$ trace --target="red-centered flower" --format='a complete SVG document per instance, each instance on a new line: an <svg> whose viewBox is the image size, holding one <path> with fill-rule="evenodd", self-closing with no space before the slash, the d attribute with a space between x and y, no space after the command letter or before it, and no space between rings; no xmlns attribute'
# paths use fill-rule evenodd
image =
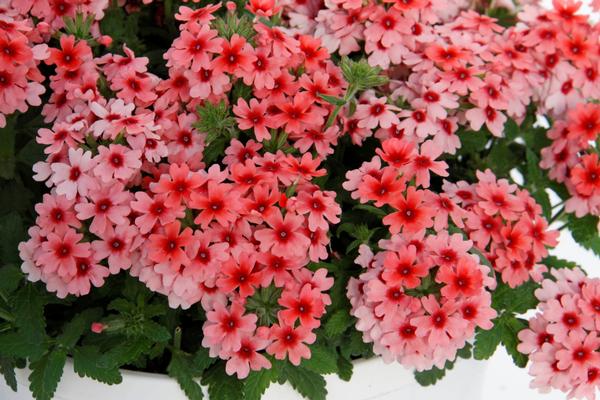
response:
<svg viewBox="0 0 600 400"><path fill-rule="evenodd" d="M600 133L600 105L591 103L580 103L568 112L568 138L579 141L580 144L586 148L589 146L588 141L594 141Z"/></svg>
<svg viewBox="0 0 600 400"><path fill-rule="evenodd" d="M593 44L589 36L589 32L581 28L577 28L570 32L570 36L564 35L559 36L558 47L563 51L564 55L578 67L582 67L590 65L590 54L593 50Z"/></svg>
<svg viewBox="0 0 600 400"><path fill-rule="evenodd" d="M311 71L320 69L320 63L325 60L329 58L329 54L327 50L323 47L321 47L321 43L320 39L314 37L309 35L301 35L299 38L299 47L300 51L304 54L305 61L305 65L308 71Z"/></svg>
<svg viewBox="0 0 600 400"><path fill-rule="evenodd" d="M414 142L404 139L391 138L384 141L381 145L381 149L376 149L376 153L391 166L401 169L411 162L416 154L415 146Z"/></svg>
<svg viewBox="0 0 600 400"><path fill-rule="evenodd" d="M441 294L446 297L452 299L460 296L467 297L477 295L481 290L483 286L483 278L482 273L477 264L470 256L459 257L459 259L455 266L451 266L447 265L441 266L435 278L437 282L446 284L441 290Z"/></svg>
<svg viewBox="0 0 600 400"><path fill-rule="evenodd" d="M178 270L182 265L185 266L189 265L190 261L183 248L192 242L192 231L188 226L180 233L181 225L179 221L175 221L163 227L163 233L157 233L149 235L150 245L148 256L152 261L159 263L168 263L173 270Z"/></svg>
<svg viewBox="0 0 600 400"><path fill-rule="evenodd" d="M247 43L246 39L238 34L234 34L229 41L225 41L221 44L222 48L220 55L214 60L213 67L218 70L224 71L239 77L241 77L244 71L252 70L252 64L256 59L251 45Z"/></svg>
<svg viewBox="0 0 600 400"><path fill-rule="evenodd" d="M50 57L44 61L48 64L53 64L60 68L61 68L71 71L77 70L82 64L84 62L92 59L92 52L86 41L83 40L79 41L75 45L75 37L71 35L61 35L60 39L61 49L50 48Z"/></svg>
<svg viewBox="0 0 600 400"><path fill-rule="evenodd" d="M135 192L135 200L130 203L131 209L135 211L140 215L135 218L135 223L138 227L142 236L151 232L158 222L162 226L169 224L179 218L185 217L185 212L184 208L181 204L168 207L166 201L167 196L163 194L151 197L144 191Z"/></svg>
<svg viewBox="0 0 600 400"><path fill-rule="evenodd" d="M425 55L431 60L440 66L443 70L451 70L462 65L467 55L466 51L456 46L452 46L444 47L438 44L430 44L425 50Z"/></svg>
<svg viewBox="0 0 600 400"><path fill-rule="evenodd" d="M433 217L435 214L435 210L425 205L423 201L424 192L415 189L415 187L409 187L406 196L399 196L390 203L397 211L388 215L383 218L383 224L389 225L389 229L392 234L399 233L401 230L406 233L416 233L422 230L433 226Z"/></svg>
<svg viewBox="0 0 600 400"><path fill-rule="evenodd" d="M283 324L275 324L270 329L270 339L274 340L266 349L267 353L273 355L276 359L281 360L285 359L286 355L291 363L296 366L300 365L301 359L308 359L312 356L309 347L305 344L311 344L315 342L316 336L310 329L302 325L295 327Z"/></svg>
<svg viewBox="0 0 600 400"><path fill-rule="evenodd" d="M240 213L245 215L249 222L260 224L264 219L273 214L276 210L275 204L280 200L280 195L281 195L276 187L265 184L257 185L252 188L252 196L241 199L242 205ZM283 204L282 207L286 207Z"/></svg>
<svg viewBox="0 0 600 400"><path fill-rule="evenodd" d="M218 183L209 180L206 192L196 192L192 193L190 204L190 208L200 210L201 211L193 222L200 225L206 229L214 219L223 227L227 227L236 220L240 206L238 196L232 189L232 184Z"/></svg>
<svg viewBox="0 0 600 400"><path fill-rule="evenodd" d="M398 177L398 172L396 168L392 167L386 167L382 169L382 173L380 176L364 175L358 189L359 198L361 203L365 203L369 201L374 201L374 205L381 208L384 204L388 204L405 190L406 184L406 180L402 177Z"/></svg>
<svg viewBox="0 0 600 400"><path fill-rule="evenodd" d="M251 188L263 183L267 184L271 184L276 182L272 174L264 173L257 167L253 160L246 160L242 163L236 163L230 167L231 173L231 179L234 183L237 192L243 195Z"/></svg>
<svg viewBox="0 0 600 400"><path fill-rule="evenodd" d="M25 36L12 37L4 34L0 36L0 65L3 70L12 70L15 64L24 64L28 62L32 59L33 55L25 37Z"/></svg>
<svg viewBox="0 0 600 400"><path fill-rule="evenodd" d="M590 154L587 154L581 158L581 162L572 169L571 176L572 181L578 192L585 196L589 196L597 192L600 187L600 164L597 153Z"/></svg>
<svg viewBox="0 0 600 400"><path fill-rule="evenodd" d="M204 336L202 343L203 347L220 346L225 351L231 351L236 352L242 347L242 337L246 334L251 334L255 331L256 327L257 316L253 314L244 315L244 306L238 302L233 302L229 310L222 304L217 301L214 305L214 310L207 312L206 317L207 320L203 328Z"/></svg>
<svg viewBox="0 0 600 400"><path fill-rule="evenodd" d="M223 275L217 282L217 286L222 289L227 293L232 293L235 289L239 289L240 298L245 298L252 295L255 291L255 287L258 287L260 282L260 275L254 269L256 262L256 255L243 252L236 257L231 257L221 265L221 272Z"/></svg>
<svg viewBox="0 0 600 400"><path fill-rule="evenodd" d="M279 256L297 256L304 255L310 244L310 239L303 234L301 229L305 219L302 217L289 212L283 217L279 210L264 220L270 227L257 230L254 234L255 239L260 242L260 248L263 253L270 249L273 254Z"/></svg>
<svg viewBox="0 0 600 400"><path fill-rule="evenodd" d="M565 348L557 351L556 356L558 369L567 370L574 379L585 380L588 378L588 367L598 367L600 364L600 352L596 351L600 348L600 339L595 332L586 333L585 331L578 331L576 332L571 332L566 339L562 342Z"/></svg>
<svg viewBox="0 0 600 400"><path fill-rule="evenodd" d="M193 71L197 71L203 68L209 69L210 63L210 58L211 54L220 54L222 49L221 44L222 39L217 37L218 32L211 29L209 25L188 24L181 34L173 43L172 49L164 56L169 60L167 64L170 67L176 65L182 68L186 68L190 66Z"/></svg>
<svg viewBox="0 0 600 400"><path fill-rule="evenodd" d="M104 186L99 189L91 190L88 195L89 201L82 201L75 205L75 209L77 212L77 217L81 220L93 219L89 227L90 232L97 235L102 235L110 224L121 225L127 223L127 218L131 210L129 206L131 199L131 193L125 190L124 186L120 182L116 182L111 185Z"/></svg>
<svg viewBox="0 0 600 400"><path fill-rule="evenodd" d="M430 171L436 174L436 175L445 177L448 176L448 164L443 161L434 161L442 154L443 150L440 146L436 145L434 141L429 140L420 145L420 154L415 155L412 159L412 162L405 168L406 174L406 179L411 179L414 175L416 178L416 185L427 189L430 185Z"/></svg>
<svg viewBox="0 0 600 400"><path fill-rule="evenodd" d="M42 252L38 258L36 264L42 268L47 273L52 273L56 272L60 277L73 277L77 272L76 258L86 258L90 256L90 243L80 243L83 235L70 228L64 230L64 232L54 233L49 234L46 241L42 243Z"/></svg>
<svg viewBox="0 0 600 400"><path fill-rule="evenodd" d="M243 98L239 98L237 104L233 106L233 111L236 116L236 120L238 123L238 127L243 130L253 129L258 142L262 142L264 140L269 140L271 136L267 128L274 128L271 118L267 118L267 107L266 102L260 102L253 98L249 101L249 106Z"/></svg>
<svg viewBox="0 0 600 400"><path fill-rule="evenodd" d="M265 267L260 270L261 280L261 286L268 287L273 281L277 287L282 287L293 279L291 273L303 267L304 263L304 257L293 257L276 256L269 252L264 253L259 253L257 259L258 263Z"/></svg>
<svg viewBox="0 0 600 400"><path fill-rule="evenodd" d="M192 243L186 248L186 252L191 262L184 271L184 276L190 276L193 280L205 282L217 276L222 263L228 260L229 256L228 247L228 243L220 242L213 243L215 239L213 232L209 230L205 232L199 230L195 231Z"/></svg>
<svg viewBox="0 0 600 400"><path fill-rule="evenodd" d="M264 356L257 352L266 348L270 340L259 337L259 335L244 334L241 338L239 351L231 352L224 352L223 356L228 358L225 368L226 373L229 375L237 374L238 379L245 379L249 374L250 370L257 371L264 368L267 369L271 368L271 362Z"/></svg>
<svg viewBox="0 0 600 400"><path fill-rule="evenodd" d="M317 289L313 289L310 284L305 284L302 288L299 294L295 291L285 290L278 302L284 309L278 312L278 319L288 326L293 326L296 320L300 321L301 326L312 329L317 328L320 324L319 318L325 313L325 306L321 299L321 292Z"/></svg>
<svg viewBox="0 0 600 400"><path fill-rule="evenodd" d="M304 129L312 127L319 127L323 125L325 115L327 115L327 111L320 107L316 106L310 96L306 92L302 92L295 95L291 101L284 102L276 105L280 112L270 117L274 127L284 127L284 130L289 133L301 133Z"/></svg>
<svg viewBox="0 0 600 400"><path fill-rule="evenodd" d="M286 169L288 173L299 178L310 180L311 178L323 176L327 173L325 169L317 169L323 160L318 156L313 159L312 155L309 153L305 153L300 160L292 155L288 155L286 159L288 165Z"/></svg>
<svg viewBox="0 0 600 400"><path fill-rule="evenodd" d="M73 208L74 200L68 200L65 196L57 195L44 194L42 203L36 204L35 209L38 214L36 221L36 224L41 228L41 233L45 235L51 232L61 232L69 227L78 228L81 226L81 222L75 215Z"/></svg>
<svg viewBox="0 0 600 400"><path fill-rule="evenodd" d="M336 224L340 222L341 207L335 201L335 192L329 191L324 191L317 190L310 194L305 191L299 193L295 207L297 212L302 215L308 214L308 226L311 231L315 231L318 229L328 230L330 224Z"/></svg>
<svg viewBox="0 0 600 400"><path fill-rule="evenodd" d="M392 286L402 286L411 289L419 286L421 282L421 278L428 275L429 271L427 266L417 261L415 246L403 246L398 252L388 251L384 260L382 277L386 284Z"/></svg>
<svg viewBox="0 0 600 400"><path fill-rule="evenodd" d="M447 346L453 338L460 337L467 326L467 322L457 313L457 304L452 300L447 300L440 306L434 295L430 295L421 299L422 304L428 315L412 318L410 322L417 328L416 333L418 337L428 337L428 342L430 346Z"/></svg>
<svg viewBox="0 0 600 400"><path fill-rule="evenodd" d="M189 203L192 192L203 185L206 180L200 173L191 172L187 164L181 164L180 166L176 164L171 164L169 168L169 174L163 174L159 181L150 185L150 189L155 193L159 194L163 193L168 196L165 205L169 207L180 205L182 201L186 204Z"/></svg>

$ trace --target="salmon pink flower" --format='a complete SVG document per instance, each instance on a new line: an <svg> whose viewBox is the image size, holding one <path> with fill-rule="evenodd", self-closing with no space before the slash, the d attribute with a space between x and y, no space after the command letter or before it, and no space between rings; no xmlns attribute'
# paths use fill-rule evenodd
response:
<svg viewBox="0 0 600 400"><path fill-rule="evenodd" d="M38 214L36 221L36 223L40 228L40 232L45 235L51 232L61 232L70 227L74 228L78 228L82 225L80 221L75 215L73 210L74 200L68 200L65 196L57 195L44 194L42 203L36 204L35 209Z"/></svg>
<svg viewBox="0 0 600 400"><path fill-rule="evenodd" d="M239 128L243 130L249 129L253 129L255 133L257 141L269 140L271 136L267 128L273 128L272 123L266 114L267 106L264 102L262 103L255 99L251 99L249 105L243 98L239 98L237 105L233 106L233 111L236 116Z"/></svg>
<svg viewBox="0 0 600 400"><path fill-rule="evenodd" d="M92 285L95 287L100 287L104 285L105 280L110 274L109 269L95 262L91 258L76 258L76 273L68 282L66 286L67 293L77 296L83 296L89 294Z"/></svg>
<svg viewBox="0 0 600 400"><path fill-rule="evenodd" d="M320 291L312 288L308 283L301 288L300 293L285 290L278 302L284 309L278 312L278 318L286 325L293 326L296 320L300 321L301 326L311 329L317 328L320 324L319 318L325 313L325 306L321 300Z"/></svg>
<svg viewBox="0 0 600 400"><path fill-rule="evenodd" d="M329 224L336 224L340 221L339 216L341 213L341 208L335 201L335 192L329 191L323 192L318 190L310 194L303 192L300 193L295 204L295 209L298 214L303 215L308 214L308 227L312 232L319 228L325 230L329 229Z"/></svg>
<svg viewBox="0 0 600 400"><path fill-rule="evenodd" d="M270 117L274 127L284 127L285 131L289 133L301 133L305 128L312 127L320 127L324 121L324 117L328 112L324 109L314 105L314 103L308 94L302 92L295 95L292 100L277 105L280 112Z"/></svg>
<svg viewBox="0 0 600 400"><path fill-rule="evenodd" d="M87 195L88 191L97 187L97 182L91 175L92 170L97 164L96 160L92 158L92 153L88 151L84 152L81 148L76 149L70 148L68 151L68 163L56 162L50 165L52 172L50 179L52 183L56 186L56 193L64 196L69 200L75 199L77 195L83 196Z"/></svg>
<svg viewBox="0 0 600 400"><path fill-rule="evenodd" d="M71 35L61 35L60 40L61 50L52 48L50 50L50 57L46 61L47 64L53 64L60 68L70 71L76 71L83 63L92 59L92 52L86 41L82 40L75 43L75 37Z"/></svg>
<svg viewBox="0 0 600 400"><path fill-rule="evenodd" d="M296 366L300 365L301 359L308 359L312 356L309 347L305 344L311 344L315 342L316 336L309 328L302 325L295 328L293 326L282 324L275 324L270 329L270 339L274 341L267 347L266 351L277 359L282 361L287 356L290 362Z"/></svg>
<svg viewBox="0 0 600 400"><path fill-rule="evenodd" d="M98 189L91 190L88 195L89 201L82 201L75 205L75 209L77 212L77 217L81 220L93 219L89 227L90 232L98 235L102 235L110 224L122 225L128 222L127 217L130 213L129 203L131 199L131 194L125 190L124 186L118 182L111 185L104 186Z"/></svg>
<svg viewBox="0 0 600 400"><path fill-rule="evenodd" d="M150 189L155 193L160 194L166 194L167 198L165 202L166 206L171 207L180 205L182 201L187 204L190 200L191 195L194 190L202 186L207 180L198 173L191 172L187 164L171 164L169 167L169 173L161 175L160 180L150 185Z"/></svg>
<svg viewBox="0 0 600 400"><path fill-rule="evenodd" d="M89 243L81 243L83 235L76 232L74 229L70 228L61 232L48 234L47 241L42 243L42 252L37 259L37 263L45 273L51 273L55 272L62 277L73 277L77 272L77 258L85 258L90 256L90 247Z"/></svg>
<svg viewBox="0 0 600 400"><path fill-rule="evenodd" d="M102 234L99 234L100 240L93 241L91 245L97 259L101 260L106 258L111 273L116 274L121 270L125 270L130 268L134 260L132 253L140 244L136 227L128 224L123 224L115 226L109 225Z"/></svg>
<svg viewBox="0 0 600 400"><path fill-rule="evenodd" d="M270 341L261 337L248 334L244 334L240 340L240 348L236 351L226 351L223 355L228 359L226 363L225 370L228 375L237 374L238 379L244 379L249 375L250 371L258 371L262 369L268 369L272 367L271 363L268 359L258 352L266 348Z"/></svg>
<svg viewBox="0 0 600 400"><path fill-rule="evenodd" d="M94 169L95 175L101 178L103 182L107 183L115 179L126 182L138 171L141 166L141 151L137 150L132 150L124 146L115 144L110 144L108 148L102 145L98 149L99 153L98 164Z"/></svg>
<svg viewBox="0 0 600 400"><path fill-rule="evenodd" d="M189 205L191 209L202 210L195 219L194 222L200 225L206 229L214 219L225 228L235 221L239 209L241 205L237 199L238 196L230 184L222 183L217 183L209 180L206 193L198 192L192 193Z"/></svg>
<svg viewBox="0 0 600 400"><path fill-rule="evenodd" d="M441 294L447 298L454 299L460 295L466 297L473 296L478 294L482 286L483 277L478 265L470 256L464 256L459 258L455 267L446 265L441 267L436 275L436 281L445 285L441 290Z"/></svg>
<svg viewBox="0 0 600 400"><path fill-rule="evenodd" d="M255 332L257 317L253 314L244 315L244 306L238 302L233 302L228 310L223 304L215 303L214 310L207 312L206 317L206 321L203 328L204 336L201 344L205 347L217 347L225 351L238 352L242 346L242 336Z"/></svg>
<svg viewBox="0 0 600 400"><path fill-rule="evenodd" d="M149 235L150 245L148 258L157 263L167 263L174 270L178 270L182 265L185 266L189 265L190 261L182 247L190 245L192 241L192 230L188 227L180 232L181 225L179 221L175 221L163 227L162 232Z"/></svg>
<svg viewBox="0 0 600 400"><path fill-rule="evenodd" d="M391 202L391 206L397 210L383 218L383 223L389 226L390 232L393 234L403 231L406 233L416 233L420 231L433 226L433 218L435 211L431 208L425 205L423 201L424 192L417 190L413 187L409 187L406 196L399 196Z"/></svg>
<svg viewBox="0 0 600 400"><path fill-rule="evenodd" d="M211 54L220 54L222 49L221 42L223 40L217 37L218 33L217 31L210 29L209 25L189 24L181 32L180 36L173 42L172 47L164 56L168 61L167 67L177 66L183 68L191 67L192 71L198 71L202 68L209 68Z"/></svg>
<svg viewBox="0 0 600 400"><path fill-rule="evenodd" d="M359 120L358 127L364 128L373 129L379 126L383 128L389 128L394 124L396 125L400 123L398 116L394 113L399 109L392 105L386 104L388 98L382 97L381 98L373 97L365 104L358 104L356 108L355 117Z"/></svg>
<svg viewBox="0 0 600 400"><path fill-rule="evenodd" d="M130 203L131 209L140 215L135 218L135 223L142 235L151 232L158 223L163 226L175 221L176 219L185 217L185 211L183 206L179 204L168 207L166 204L167 195L162 194L151 197L145 192L140 191L135 193L135 200Z"/></svg>
<svg viewBox="0 0 600 400"><path fill-rule="evenodd" d="M252 65L256 58L254 54L252 46L248 44L245 38L234 33L229 41L223 41L221 45L222 49L219 53L220 54L214 61L213 68L219 70L241 77L244 72L252 69Z"/></svg>
<svg viewBox="0 0 600 400"><path fill-rule="evenodd" d="M254 270L256 261L256 255L242 252L236 257L230 258L221 265L221 271L224 276L217 281L217 286L229 294L238 288L241 299L252 295L260 282L259 274Z"/></svg>
<svg viewBox="0 0 600 400"><path fill-rule="evenodd" d="M461 337L461 333L467 326L467 322L457 315L457 304L452 300L448 300L444 303L441 306L432 294L421 299L422 304L428 315L413 318L411 322L416 328L416 334L420 337L426 337L431 346L448 344L452 338Z"/></svg>
<svg viewBox="0 0 600 400"><path fill-rule="evenodd" d="M382 277L386 283L391 286L403 286L410 289L419 286L422 278L428 275L429 271L427 266L417 261L415 246L401 247L398 252L387 252L383 265L383 270Z"/></svg>
<svg viewBox="0 0 600 400"><path fill-rule="evenodd" d="M294 214L290 212L286 213L285 217L278 211L269 216L265 220L269 227L257 230L253 235L260 243L260 251L265 252L270 249L273 254L278 256L299 255L304 254L310 245L310 241L302 232L300 228L305 221L303 217Z"/></svg>
<svg viewBox="0 0 600 400"><path fill-rule="evenodd" d="M406 171L406 179L411 179L413 176L416 177L416 185L427 189L430 185L430 171L436 174L436 175L445 177L448 176L448 164L443 161L434 161L442 154L443 150L433 141L429 140L420 145L420 154L414 156L410 164L403 169Z"/></svg>

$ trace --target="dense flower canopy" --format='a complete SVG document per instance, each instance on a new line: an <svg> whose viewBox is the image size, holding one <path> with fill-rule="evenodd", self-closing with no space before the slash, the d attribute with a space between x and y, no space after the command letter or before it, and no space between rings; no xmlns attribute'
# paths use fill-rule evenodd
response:
<svg viewBox="0 0 600 400"><path fill-rule="evenodd" d="M91 321L95 340L115 334L131 339L141 331L154 341L159 324L151 318L167 315L161 322L175 331L172 345L139 350L151 354L144 362L124 361L120 364L145 365L170 350L173 359L189 357L181 347L181 328L210 361L204 366L246 382L289 380L294 367L307 374L337 372L344 378L353 358L375 354L425 373L445 370L461 357L489 358L501 341L520 367L531 361L532 385L542 390L559 389L573 397L593 399L600 384L599 284L571 266L548 254L557 244L559 219L596 252L600 211L600 163L598 157L600 126L600 29L581 12L579 1L554 0L552 10L533 2L472 2L464 0L257 0L222 3L153 1L5 0L0 7L0 127L12 129L18 116L39 105L43 121L34 138L44 154L33 166L34 180L45 185L28 238L19 245L22 272L68 305L99 294L120 297L119 277L144 286L145 296L164 299L164 309L125 320L118 314L135 315L136 310L117 299ZM119 25L151 9L153 22L169 33L168 44L148 50ZM539 303L540 313L527 324L519 316ZM180 378L185 369L170 362L168 372ZM191 378L179 380L188 395Z"/></svg>

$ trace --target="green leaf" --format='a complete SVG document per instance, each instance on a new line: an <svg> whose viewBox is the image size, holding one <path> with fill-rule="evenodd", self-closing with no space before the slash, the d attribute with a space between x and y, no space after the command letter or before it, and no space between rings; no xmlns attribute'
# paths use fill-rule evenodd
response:
<svg viewBox="0 0 600 400"><path fill-rule="evenodd" d="M23 278L23 274L17 266L13 265L6 265L0 269L0 292L6 297L11 294L17 289L19 284Z"/></svg>
<svg viewBox="0 0 600 400"><path fill-rule="evenodd" d="M284 372L284 376L296 391L309 400L326 400L327 392L325 379L319 374L306 369L302 367L296 367L288 363L285 363Z"/></svg>
<svg viewBox="0 0 600 400"><path fill-rule="evenodd" d="M150 320L148 320L143 322L143 335L152 341L160 343L169 341L171 339L171 335L169 331L162 325Z"/></svg>
<svg viewBox="0 0 600 400"><path fill-rule="evenodd" d="M346 104L346 102L344 99L337 97L323 94L319 94L320 99L321 98L328 103L333 105L342 106Z"/></svg>
<svg viewBox="0 0 600 400"><path fill-rule="evenodd" d="M191 400L203 400L203 395L202 388L196 380L193 374L194 369L192 367L191 362L191 358L179 351L173 352L171 360L167 368L168 375L175 379L188 398Z"/></svg>
<svg viewBox="0 0 600 400"><path fill-rule="evenodd" d="M35 349L32 353L32 349L30 345L31 344L26 341L26 337L16 332L9 332L11 333L0 334L0 355L12 357L27 358L33 353L34 357L41 355L41 351L39 349Z"/></svg>
<svg viewBox="0 0 600 400"><path fill-rule="evenodd" d="M252 22L247 15L242 15L239 19L235 13L227 13L225 17L220 17L214 20L212 24L218 32L220 37L224 37L229 40L235 33L249 40L251 40L255 33Z"/></svg>
<svg viewBox="0 0 600 400"><path fill-rule="evenodd" d="M4 377L6 383L13 391L17 392L17 382L15 373L14 368L15 370L15 363L12 358L0 357L0 372Z"/></svg>
<svg viewBox="0 0 600 400"><path fill-rule="evenodd" d="M15 324L20 334L29 347L29 356L32 358L38 358L43 352L46 345L46 336L44 314L43 316L44 308L43 298L32 284L27 284L16 293L14 300L14 305L13 309L15 317Z"/></svg>
<svg viewBox="0 0 600 400"><path fill-rule="evenodd" d="M219 362L204 373L202 379L202 384L208 386L208 391L210 400L238 400L243 399L243 385L241 381L235 377L226 374L224 366L224 362Z"/></svg>
<svg viewBox="0 0 600 400"><path fill-rule="evenodd" d="M435 384L445 376L447 370L451 370L454 366L454 362L447 361L444 368L442 369L435 367L429 370L421 371L415 371L414 376L418 383L423 386L429 386Z"/></svg>
<svg viewBox="0 0 600 400"><path fill-rule="evenodd" d="M208 101L202 105L197 107L197 113L200 119L193 125L199 130L207 134L206 142L209 144L219 137L223 137L228 131L236 126L236 122L230 113L230 108L222 99L218 104L214 104Z"/></svg>
<svg viewBox="0 0 600 400"><path fill-rule="evenodd" d="M472 357L472 353L473 347L470 343L466 343L466 345L462 348L458 350L457 355L460 358L465 359L469 359Z"/></svg>
<svg viewBox="0 0 600 400"><path fill-rule="evenodd" d="M358 204L353 207L353 209L361 210L366 211L376 216L382 218L384 217L388 214L383 210L374 206L366 204Z"/></svg>
<svg viewBox="0 0 600 400"><path fill-rule="evenodd" d="M7 179L11 179L14 177L15 167L15 140L17 131L15 128L16 119L17 115L15 114L7 118L5 127L0 129L0 178Z"/></svg>
<svg viewBox="0 0 600 400"><path fill-rule="evenodd" d="M124 43L137 54L141 54L146 47L139 38L139 18L141 13L137 12L129 14L122 8L118 6L114 1L111 7L105 10L105 16L100 22L101 32L106 35L109 35L113 40L110 46L111 49L120 49Z"/></svg>
<svg viewBox="0 0 600 400"><path fill-rule="evenodd" d="M527 165L527 177L528 187L532 195L542 207L545 218L550 219L551 218L552 208L548 194L545 190L547 186L547 179L545 178L543 170L539 166L539 159L535 153L528 148L526 151Z"/></svg>
<svg viewBox="0 0 600 400"><path fill-rule="evenodd" d="M98 308L92 308L84 311L77 315L63 327L63 333L56 339L59 344L68 349L70 349L74 347L85 332L90 330L90 327L92 323L100 318L102 314L102 309Z"/></svg>
<svg viewBox="0 0 600 400"><path fill-rule="evenodd" d="M73 359L74 371L81 377L87 377L109 385L121 383L122 377L119 369L115 366L107 366L97 362L101 358L101 354L99 348L95 346L76 347L72 353Z"/></svg>
<svg viewBox="0 0 600 400"><path fill-rule="evenodd" d="M517 137L519 136L520 127L519 126L513 119L509 118L505 124L504 127L505 137L509 140L513 140Z"/></svg>
<svg viewBox="0 0 600 400"><path fill-rule="evenodd" d="M353 365L351 361L341 355L338 356L337 365L337 373L340 379L344 380L345 381L350 381L351 378L353 374Z"/></svg>
<svg viewBox="0 0 600 400"><path fill-rule="evenodd" d="M65 351L61 350L55 350L47 353L38 360L30 364L31 372L29 377L30 385L30 389L33 395L36 400L51 400L53 397L59 382L62 376L67 356Z"/></svg>
<svg viewBox="0 0 600 400"><path fill-rule="evenodd" d="M262 369L258 371L252 371L244 381L244 386L243 388L245 400L260 400L262 396L271 383L276 382L278 378L278 371L274 367L269 369Z"/></svg>
<svg viewBox="0 0 600 400"><path fill-rule="evenodd" d="M541 264L543 264L550 268L554 268L559 269L564 268L573 269L577 267L577 264L574 262L558 258L558 257L551 255L549 255L542 260Z"/></svg>
<svg viewBox="0 0 600 400"><path fill-rule="evenodd" d="M322 345L313 345L310 347L311 353L311 358L302 360L301 366L319 374L327 374L337 372L337 357L334 350Z"/></svg>
<svg viewBox="0 0 600 400"><path fill-rule="evenodd" d="M212 365L218 359L210 357L208 349L202 347L194 354L192 362L193 367L198 371L202 372Z"/></svg>
<svg viewBox="0 0 600 400"><path fill-rule="evenodd" d="M569 214L569 227L573 238L577 242L583 245L587 242L591 240L598 235L598 231L597 227L598 223L598 217L588 215L582 218L578 218L573 214Z"/></svg>
<svg viewBox="0 0 600 400"><path fill-rule="evenodd" d="M115 346L110 348L107 352L103 353L98 362L103 368L119 367L133 362L152 347L152 342L142 337L137 337L128 339L124 338L122 342Z"/></svg>
<svg viewBox="0 0 600 400"><path fill-rule="evenodd" d="M325 324L325 331L327 335L332 338L336 337L342 334L348 327L352 325L353 321L349 314L347 310L339 310L334 313L330 317Z"/></svg>
<svg viewBox="0 0 600 400"><path fill-rule="evenodd" d="M527 312L528 310L536 308L539 302L534 293L539 286L540 285L532 281L528 281L513 289L505 283L499 283L492 296L492 307L498 311L503 311L520 314Z"/></svg>
<svg viewBox="0 0 600 400"><path fill-rule="evenodd" d="M13 263L17 264L21 262L18 252L18 245L26 236L23 222L21 216L14 212L4 215L0 220L0 236L2 240L0 243L0 260L4 263Z"/></svg>
<svg viewBox="0 0 600 400"><path fill-rule="evenodd" d="M527 365L528 359L527 355L521 353L516 349L519 343L518 334L521 330L527 328L528 324L523 320L516 318L513 316L508 316L504 315L501 319L500 323L502 343L513 360L518 367L523 368Z"/></svg>
<svg viewBox="0 0 600 400"><path fill-rule="evenodd" d="M387 83L388 79L386 76L380 75L382 69L370 66L366 60L362 59L358 61L354 61L344 56L342 58L340 66L345 79L349 84L346 99L352 98L357 91L363 91L370 88L380 86Z"/></svg>
<svg viewBox="0 0 600 400"><path fill-rule="evenodd" d="M501 341L501 328L498 326L499 322L499 318L494 321L494 327L489 330L485 330L478 328L476 332L473 353L475 359L480 360L489 359L495 352Z"/></svg>

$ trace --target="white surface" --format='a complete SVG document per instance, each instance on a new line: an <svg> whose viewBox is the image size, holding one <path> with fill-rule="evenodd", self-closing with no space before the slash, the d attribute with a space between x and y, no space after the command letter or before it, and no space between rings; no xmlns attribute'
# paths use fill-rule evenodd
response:
<svg viewBox="0 0 600 400"><path fill-rule="evenodd" d="M375 400L427 400L432 399L457 400L479 400L484 398L482 393L486 363L469 360L461 363L448 373L447 378L434 387L422 388L414 381L412 373L398 364L384 365L380 358L355 363L354 378L349 382L343 382L334 375L327 376L328 399ZM131 372L126 373L122 385L106 386L92 380L80 378L73 373L72 366L69 362L57 391L56 400L187 400L175 382L166 376ZM27 372L18 370L19 390L16 394L0 382L0 400L33 400L27 389ZM263 400L293 400L302 398L288 386L272 385L265 394Z"/></svg>

